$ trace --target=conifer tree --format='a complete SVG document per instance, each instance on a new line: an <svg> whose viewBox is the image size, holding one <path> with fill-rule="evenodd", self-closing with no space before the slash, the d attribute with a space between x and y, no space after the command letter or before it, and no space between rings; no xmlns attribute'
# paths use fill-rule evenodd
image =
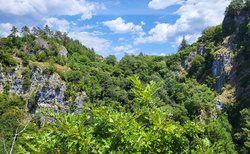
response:
<svg viewBox="0 0 250 154"><path fill-rule="evenodd" d="M16 36L16 34L18 31L16 27L14 25L11 30L12 34L11 32L12 35Z"/></svg>
<svg viewBox="0 0 250 154"><path fill-rule="evenodd" d="M179 47L178 51L180 51L183 50L181 51L185 50L188 45L187 42L185 38L185 36L183 36L181 43Z"/></svg>
<svg viewBox="0 0 250 154"><path fill-rule="evenodd" d="M25 27L22 27L21 32L23 35L26 34L30 34L30 31L28 27L27 26L23 26Z"/></svg>

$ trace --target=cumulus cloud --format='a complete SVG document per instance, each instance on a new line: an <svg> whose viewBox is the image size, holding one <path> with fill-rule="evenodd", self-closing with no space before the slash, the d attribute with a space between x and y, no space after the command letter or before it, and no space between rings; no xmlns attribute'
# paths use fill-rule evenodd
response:
<svg viewBox="0 0 250 154"><path fill-rule="evenodd" d="M0 23L0 36L7 37L10 33L11 28L12 30L12 24L8 23Z"/></svg>
<svg viewBox="0 0 250 154"><path fill-rule="evenodd" d="M143 21L141 21L141 25L145 25L146 23Z"/></svg>
<svg viewBox="0 0 250 154"><path fill-rule="evenodd" d="M24 1L26 0L21 1L11 0L1 0L0 3L0 11L2 11L6 13L9 13L17 15L22 15L31 13L35 12L34 8L33 7L29 2L30 1Z"/></svg>
<svg viewBox="0 0 250 154"><path fill-rule="evenodd" d="M97 35L96 37L96 33L82 32L71 32L67 35L70 37L78 40L83 44L89 48L94 48L97 53L105 55L104 54L108 55L109 50L111 46L111 42L108 40L101 38L100 39Z"/></svg>
<svg viewBox="0 0 250 154"><path fill-rule="evenodd" d="M122 34L130 32L134 33L138 33L140 35L144 35L144 33L141 25L136 25L132 22L125 23L125 19L124 21L121 17L116 18L118 19L103 22L104 25L108 27L109 27L109 29L115 33L120 33Z"/></svg>
<svg viewBox="0 0 250 154"><path fill-rule="evenodd" d="M132 49L125 51L125 52L129 54L134 54L137 50L138 52L139 48L134 48L136 49Z"/></svg>
<svg viewBox="0 0 250 154"><path fill-rule="evenodd" d="M132 54L139 50L139 48L131 49L134 47L132 45L128 44L127 45L121 46L117 46L113 49L118 53L122 52L121 51Z"/></svg>
<svg viewBox="0 0 250 154"><path fill-rule="evenodd" d="M133 47L130 45L127 45L123 46L117 46L113 49L118 52L121 51L125 51L131 49Z"/></svg>
<svg viewBox="0 0 250 154"><path fill-rule="evenodd" d="M46 23L45 25L47 25L52 29L53 29L63 32L67 32L69 30L70 26L70 22L66 21L68 20L62 19L62 20L55 18L51 17L53 18L46 18L42 19L47 22Z"/></svg>
<svg viewBox="0 0 250 154"><path fill-rule="evenodd" d="M150 36L142 38L144 37L142 37L136 38L135 44L140 43L163 43L168 41L167 35L168 36L169 36L173 35L174 29L174 27L169 24L163 23L158 23L156 26L149 31L149 35L152 35Z"/></svg>
<svg viewBox="0 0 250 154"><path fill-rule="evenodd" d="M91 19L94 12L98 9L105 9L105 5L95 2L89 2L85 0L65 0L61 1L57 0L1 0L0 3L0 11L7 13L18 15L25 15L30 14L43 16L60 15L81 15L81 19L83 20L87 19Z"/></svg>
<svg viewBox="0 0 250 154"><path fill-rule="evenodd" d="M126 39L123 37L121 37L117 40L122 41Z"/></svg>
<svg viewBox="0 0 250 154"><path fill-rule="evenodd" d="M152 53L152 55L159 56L166 56L166 54L164 53L154 53L156 52Z"/></svg>
<svg viewBox="0 0 250 154"><path fill-rule="evenodd" d="M147 37L139 37L135 40L134 44L145 43L162 43L171 42L176 48L176 44L180 39L184 35L188 36L186 38L190 44L191 43L194 42L200 35L203 29L209 26L214 26L220 24L223 20L225 8L230 4L230 0L209 0L211 1L203 0L188 0L182 3L184 4L174 13L181 17L177 20L176 20L175 24L161 23L157 23L157 25L149 31ZM158 2L154 0L150 2ZM216 5L216 10L215 8Z"/></svg>
<svg viewBox="0 0 250 154"><path fill-rule="evenodd" d="M148 5L149 8L158 10L159 9L164 9L172 5L180 4L184 1L182 0L153 0L149 2Z"/></svg>

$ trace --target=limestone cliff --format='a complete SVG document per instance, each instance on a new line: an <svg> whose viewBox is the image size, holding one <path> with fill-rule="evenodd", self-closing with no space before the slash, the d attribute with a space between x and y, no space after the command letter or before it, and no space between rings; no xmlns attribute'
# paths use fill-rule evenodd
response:
<svg viewBox="0 0 250 154"><path fill-rule="evenodd" d="M230 72L232 68L232 64L233 60L232 57L234 45L233 41L235 37L235 34L232 34L225 39L223 43L222 42L223 47L217 51L215 52L216 56L214 60L212 68L214 77L216 78L216 82L215 91L218 92L219 92L224 85L225 84L225 80L228 80L230 77Z"/></svg>
<svg viewBox="0 0 250 154"><path fill-rule="evenodd" d="M50 51L53 50L54 47L52 46L50 42L40 38L39 38L35 40L36 43L35 47L38 49L39 53L40 53L46 49ZM68 51L67 50L64 46L57 44L56 45L57 49L58 47L58 52L59 56L64 57L67 61L67 55Z"/></svg>
<svg viewBox="0 0 250 154"><path fill-rule="evenodd" d="M43 67L35 67L31 64L28 68L31 70L29 75L31 83L29 88L25 89L23 85L24 77L22 71L27 68L23 67L20 65L15 67L11 67L9 72L4 71L2 66L0 69L0 92L2 93L7 84L9 87L9 92L18 95L24 95L27 99L27 106L32 114L44 107L52 109L55 113L60 111L65 112L82 112L80 107L84 104L86 96L84 92L78 94L76 99L74 103L70 101L64 99L64 94L66 90L66 86L64 81L60 77L57 73L51 74L53 75L43 74L42 71ZM75 111L70 111L70 106L73 104L77 105ZM35 104L30 103L33 98L35 100Z"/></svg>
<svg viewBox="0 0 250 154"><path fill-rule="evenodd" d="M197 49L198 50L191 51L188 56L187 58L182 61L181 66L185 69L183 70L188 71L189 68L190 70L191 64L191 63L193 59L196 55L201 55L203 58L208 51L206 49L206 45L204 44L200 44Z"/></svg>

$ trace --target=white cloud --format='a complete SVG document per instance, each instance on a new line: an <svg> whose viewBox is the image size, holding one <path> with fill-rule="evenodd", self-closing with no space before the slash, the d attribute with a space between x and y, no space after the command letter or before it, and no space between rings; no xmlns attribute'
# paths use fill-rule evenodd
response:
<svg viewBox="0 0 250 154"><path fill-rule="evenodd" d="M42 19L47 22L46 23L45 25L47 25L52 29L53 29L63 32L67 32L69 30L70 26L70 22L66 21L68 20L62 19L62 20L55 18L51 17L53 18L48 18L44 19L46 18Z"/></svg>
<svg viewBox="0 0 250 154"><path fill-rule="evenodd" d="M12 30L12 24L8 23L0 23L0 36L7 37L10 33L11 28Z"/></svg>
<svg viewBox="0 0 250 154"><path fill-rule="evenodd" d="M94 31L93 30L92 35L105 35L106 33L98 31Z"/></svg>
<svg viewBox="0 0 250 154"><path fill-rule="evenodd" d="M168 24L164 23L160 24L159 22L156 26L157 27L152 28L149 32L150 36L144 38L142 37L136 38L135 44L142 43L163 43L168 41L168 37L166 36L172 36L174 31L175 31L174 27Z"/></svg>
<svg viewBox="0 0 250 154"><path fill-rule="evenodd" d="M99 54L105 55L104 54L108 55L109 50L111 46L111 42L105 39L97 37L95 34L86 32L71 32L67 35L70 37L74 39L76 39L80 41L81 43L89 48L94 48L95 51Z"/></svg>
<svg viewBox="0 0 250 154"><path fill-rule="evenodd" d="M149 8L158 10L159 9L164 9L172 5L180 4L184 1L182 0L153 0L149 2L148 5Z"/></svg>
<svg viewBox="0 0 250 154"><path fill-rule="evenodd" d="M98 25L88 25L78 26L76 23L74 24L73 25L71 21L71 25L72 25L74 26L70 26L70 31L77 31L78 32L87 30L94 29L95 27L95 29L99 28ZM100 34L102 32L96 32Z"/></svg>
<svg viewBox="0 0 250 154"><path fill-rule="evenodd" d="M179 40L183 35L186 35L186 38L190 44L195 41L201 35L201 31L205 28L209 26L213 26L217 25L221 23L223 19L226 6L228 6L231 0L209 0L211 1L203 0L188 0L182 3L184 4L174 13L181 17L177 20L176 20L175 24L161 23L156 23L158 24L147 33L150 34L146 37L140 37L136 38L134 44L145 43L163 43L170 42L176 47ZM150 2L164 2L162 1L158 1L154 0ZM215 8L216 5L216 10Z"/></svg>
<svg viewBox="0 0 250 154"><path fill-rule="evenodd" d="M132 48L132 46L130 45L127 45L123 46L117 46L113 49L118 52L121 51L126 51Z"/></svg>
<svg viewBox="0 0 250 154"><path fill-rule="evenodd" d="M139 50L139 48L134 48L136 49L127 50L126 53L130 54L134 54L135 52Z"/></svg>
<svg viewBox="0 0 250 154"><path fill-rule="evenodd" d="M156 52L152 53L152 55L159 56L166 56L166 54L164 53L154 53Z"/></svg>
<svg viewBox="0 0 250 154"><path fill-rule="evenodd" d="M121 55L123 53L118 52L113 54L115 55L118 56L116 55Z"/></svg>
<svg viewBox="0 0 250 154"><path fill-rule="evenodd" d="M17 15L21 15L28 14L32 12L36 12L35 11L33 7L29 2L30 1L24 1L26 0L21 1L11 0L1 0L0 3L0 10L6 13L9 13Z"/></svg>
<svg viewBox="0 0 250 154"><path fill-rule="evenodd" d="M44 16L59 15L81 15L81 20L90 19L92 18L92 16L97 9L106 9L104 5L96 2L89 2L85 0L62 0L64 1L56 0L1 0L0 3L0 11L7 13L18 15L26 15L28 14Z"/></svg>
<svg viewBox="0 0 250 154"><path fill-rule="evenodd" d="M142 26L140 25L136 25L132 22L125 23L125 19L124 21L121 17L116 18L118 19L103 22L104 25L108 27L109 27L109 29L115 33L126 33L130 32L135 33L139 33L139 35L142 31L143 32Z"/></svg>
<svg viewBox="0 0 250 154"><path fill-rule="evenodd" d="M83 29L81 30L96 28L94 27L99 27L96 25L85 25L79 28Z"/></svg>
<svg viewBox="0 0 250 154"><path fill-rule="evenodd" d="M117 40L122 41L126 38L122 37L121 37Z"/></svg>
<svg viewBox="0 0 250 154"><path fill-rule="evenodd" d="M139 48L131 49L134 47L132 45L126 44L128 45L121 46L117 46L114 48L115 52L119 52L120 54L120 50L121 51L128 53L131 53L132 54L139 50Z"/></svg>

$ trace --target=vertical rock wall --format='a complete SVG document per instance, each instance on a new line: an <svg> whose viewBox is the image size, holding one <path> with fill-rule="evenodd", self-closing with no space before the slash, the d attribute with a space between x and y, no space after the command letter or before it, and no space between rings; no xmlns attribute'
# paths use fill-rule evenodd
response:
<svg viewBox="0 0 250 154"><path fill-rule="evenodd" d="M70 109L70 105L73 104L69 101L64 100L64 94L66 90L66 86L64 81L61 80L59 75L55 73L51 75L43 74L42 73L42 69L40 68L30 68L31 70L30 81L31 79L31 84L29 89L25 91L23 87L22 83L24 79L21 73L24 68L21 66L16 66L14 71L13 69L10 73L8 73L4 72L2 67L0 67L0 90L1 94L4 90L4 88L8 81L10 87L9 91L10 93L14 93L18 95L22 95L31 99L33 92L35 95L35 100L37 104L36 107L35 107L30 104L28 106L30 110L31 113L34 113L44 107L52 109L55 113L60 111L65 112L71 112ZM84 104L86 96L87 95L83 92L79 94L78 95L75 101L76 109L74 112L81 112L81 110L80 106Z"/></svg>
<svg viewBox="0 0 250 154"><path fill-rule="evenodd" d="M224 85L225 83L226 78L230 78L230 74L232 66L232 58L233 48L234 44L232 42L235 36L236 35L230 35L225 39L223 43L223 47L219 50L216 52L216 56L214 60L212 68L214 77L216 78L216 84L215 91L218 92L219 92Z"/></svg>

